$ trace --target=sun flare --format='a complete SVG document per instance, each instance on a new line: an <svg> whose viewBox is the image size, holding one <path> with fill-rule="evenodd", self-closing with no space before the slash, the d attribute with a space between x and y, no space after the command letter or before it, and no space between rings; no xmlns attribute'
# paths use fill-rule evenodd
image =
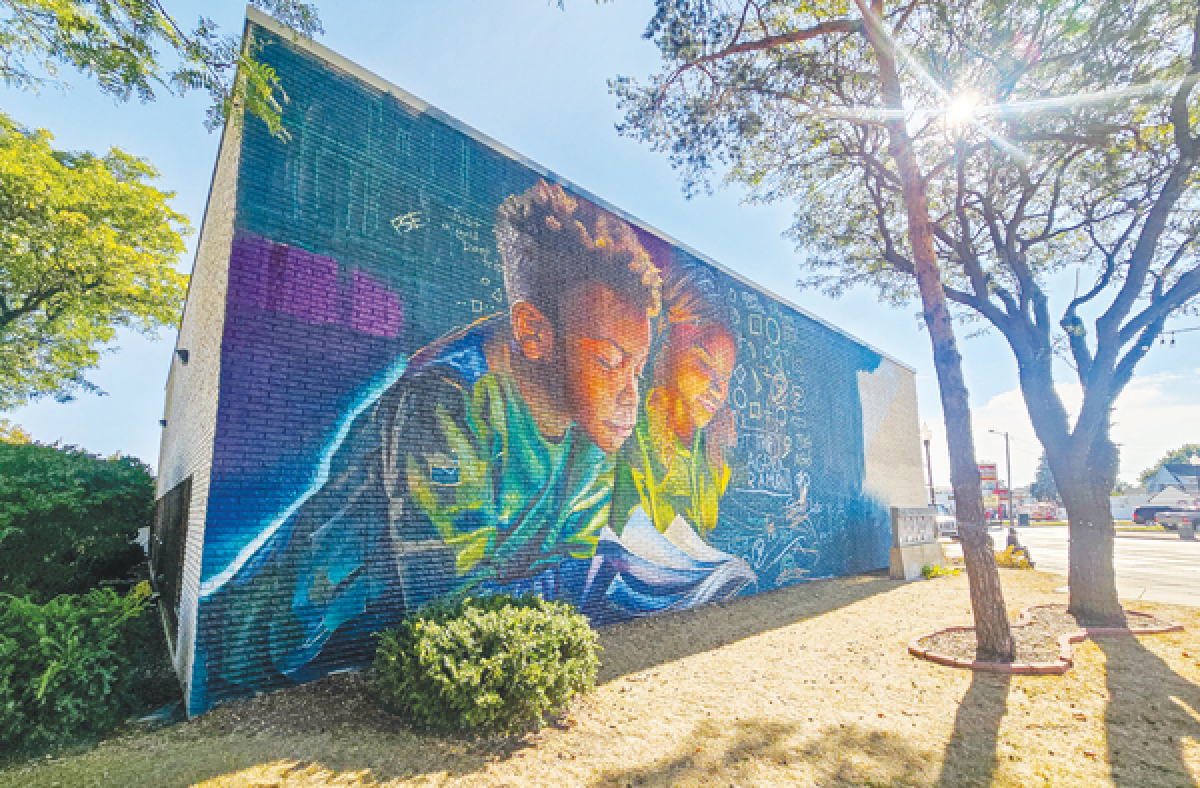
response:
<svg viewBox="0 0 1200 788"><path fill-rule="evenodd" d="M957 95L944 110L944 121L947 128L958 129L972 122L976 116L981 104L981 97L976 93L971 92Z"/></svg>

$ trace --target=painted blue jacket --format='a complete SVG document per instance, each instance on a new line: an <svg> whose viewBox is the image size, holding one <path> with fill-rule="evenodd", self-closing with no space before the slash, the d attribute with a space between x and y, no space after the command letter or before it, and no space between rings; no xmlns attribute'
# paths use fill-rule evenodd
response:
<svg viewBox="0 0 1200 788"><path fill-rule="evenodd" d="M196 677L207 677L207 704L258 689L312 679L335 669L368 664L376 646L371 634L397 624L405 614L442 595L501 591L534 592L579 603L588 568L608 516L615 464L574 425L558 442L541 436L507 366L510 329L506 316L494 316L440 340L414 356L403 376L357 417L332 456L325 484L292 506L237 562L202 587Z"/></svg>

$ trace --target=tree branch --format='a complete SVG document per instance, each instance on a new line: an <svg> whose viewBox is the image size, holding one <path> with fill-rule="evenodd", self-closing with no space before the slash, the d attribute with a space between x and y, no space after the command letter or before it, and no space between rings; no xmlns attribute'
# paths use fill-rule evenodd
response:
<svg viewBox="0 0 1200 788"><path fill-rule="evenodd" d="M1163 313L1158 319L1150 323L1142 332L1136 343L1118 362L1112 376L1113 399L1131 379L1136 366L1148 352L1154 340L1161 332L1169 313Z"/></svg>
<svg viewBox="0 0 1200 788"><path fill-rule="evenodd" d="M692 65L720 60L735 55L768 50L793 44L836 33L857 33L863 31L863 22L859 20L834 20L821 23L813 27L762 38L757 40L733 44L717 52L702 56L686 64Z"/></svg>
<svg viewBox="0 0 1200 788"><path fill-rule="evenodd" d="M1114 359L1123 343L1112 345L1117 340L1119 324L1128 314L1141 291L1167 220L1186 188L1195 168L1198 153L1195 139L1191 136L1188 109L1188 100L1200 74L1200 8L1193 23L1193 49L1188 74L1173 97L1170 116L1180 156L1172 167L1167 181L1146 218L1136 244L1131 253L1125 283L1109 308L1097 321L1098 355L1101 351L1099 343L1105 344L1104 352Z"/></svg>
<svg viewBox="0 0 1200 788"><path fill-rule="evenodd" d="M1133 339L1135 335L1145 327L1152 325L1156 322L1164 322L1171 313L1186 301L1200 293L1200 266L1183 274L1165 293L1161 292L1161 277L1156 283L1157 292L1150 305L1132 318L1119 332L1118 339L1123 346ZM1186 243L1178 249L1176 255L1181 255Z"/></svg>
<svg viewBox="0 0 1200 788"><path fill-rule="evenodd" d="M893 26L892 31L892 37L895 38L899 36L913 11L922 3L918 0L913 2L901 10L900 17Z"/></svg>

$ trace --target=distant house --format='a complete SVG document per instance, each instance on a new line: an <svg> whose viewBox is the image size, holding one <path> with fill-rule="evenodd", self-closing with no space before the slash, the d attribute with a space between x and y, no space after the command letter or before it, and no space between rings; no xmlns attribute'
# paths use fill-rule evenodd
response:
<svg viewBox="0 0 1200 788"><path fill-rule="evenodd" d="M1181 463L1167 464L1160 468L1156 474L1147 479L1146 484L1147 491L1151 493L1157 493L1171 486L1179 487L1183 491L1195 494L1200 494L1200 462L1194 461L1190 463Z"/></svg>
<svg viewBox="0 0 1200 788"><path fill-rule="evenodd" d="M1160 506L1182 508L1191 508L1200 495L1194 488L1186 490L1179 484L1169 484L1155 491L1145 488L1135 488L1121 495L1110 497L1111 512L1114 520L1132 520L1134 510L1139 507L1148 506Z"/></svg>
<svg viewBox="0 0 1200 788"><path fill-rule="evenodd" d="M1177 485L1171 485L1152 495L1146 502L1148 506L1166 506L1182 508L1190 508L1196 500L1196 494L1183 489Z"/></svg>

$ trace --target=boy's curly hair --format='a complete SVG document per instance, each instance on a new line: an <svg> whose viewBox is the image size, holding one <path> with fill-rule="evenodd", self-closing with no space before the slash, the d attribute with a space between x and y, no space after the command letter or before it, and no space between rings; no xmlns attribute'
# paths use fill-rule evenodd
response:
<svg viewBox="0 0 1200 788"><path fill-rule="evenodd" d="M497 209L496 237L503 264L503 274L509 304L524 301L532 304L556 325L561 325L558 312L561 299L577 286L591 282L601 283L646 309L650 317L658 316L661 306L661 279L659 271L639 241L635 232L627 223L587 200L567 195L560 185L540 181L523 194L509 196Z"/></svg>

